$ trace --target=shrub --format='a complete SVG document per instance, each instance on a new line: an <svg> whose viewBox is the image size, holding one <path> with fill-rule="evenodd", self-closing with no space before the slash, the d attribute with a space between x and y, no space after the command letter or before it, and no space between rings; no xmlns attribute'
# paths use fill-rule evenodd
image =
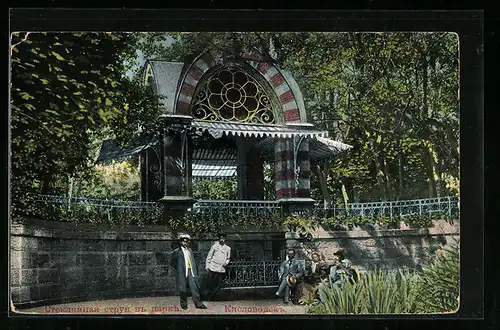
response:
<svg viewBox="0 0 500 330"><path fill-rule="evenodd" d="M396 314L415 313L417 309L417 300L420 283L418 274L405 271L400 271L396 272L385 270L376 270L376 271L365 273L358 283L352 283L345 278L341 287L334 286L322 286L318 289L321 303L315 305L311 303L308 312L316 314Z"/></svg>
<svg viewBox="0 0 500 330"><path fill-rule="evenodd" d="M436 313L451 312L457 309L459 304L460 284L460 269L459 246L459 242L455 239L453 243L438 250L436 255L428 267L423 267L423 273L421 277L422 283L418 300L418 313Z"/></svg>
<svg viewBox="0 0 500 330"><path fill-rule="evenodd" d="M310 304L309 313L322 314L396 314L419 313L443 313L455 311L459 304L460 283L459 274L459 242L456 240L451 244L438 250L428 267L423 267L423 272L377 270L363 274L360 281L354 284L345 279L341 289L336 286L330 288L325 286L319 287L320 304Z"/></svg>
<svg viewBox="0 0 500 330"><path fill-rule="evenodd" d="M336 285L328 286L323 281L323 285L319 289L319 295L322 307L313 307L315 312L323 312L329 314L358 314L363 312L363 285L358 283L352 283L345 278L343 284L340 288Z"/></svg>

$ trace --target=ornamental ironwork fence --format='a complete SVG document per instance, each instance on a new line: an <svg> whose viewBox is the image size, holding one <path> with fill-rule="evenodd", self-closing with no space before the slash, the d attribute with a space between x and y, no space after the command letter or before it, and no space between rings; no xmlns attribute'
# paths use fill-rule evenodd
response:
<svg viewBox="0 0 500 330"><path fill-rule="evenodd" d="M279 282L278 275L281 262L280 260L271 260L267 261L238 261L232 262L228 265L225 279L222 286L226 288L249 287L266 286L278 286Z"/></svg>
<svg viewBox="0 0 500 330"><path fill-rule="evenodd" d="M117 224L153 224L161 219L163 211L163 204L156 202L128 201L109 199L101 199L78 197L69 198L64 196L46 195L36 195L32 196L25 196L22 200L14 202L17 214L42 217L42 218L66 221L89 222ZM341 222L347 218L365 218L384 217L391 220L401 219L407 217L416 217L458 219L459 215L459 198L455 196L410 200L372 202L364 203L350 203L346 206L317 204L309 213L319 219L334 218ZM228 200L198 200L193 206L191 214L205 218L233 220L235 216L247 219L260 219L265 222L270 219L283 219L282 206L276 201Z"/></svg>
<svg viewBox="0 0 500 330"><path fill-rule="evenodd" d="M198 200L193 207L193 211L211 216L229 216L237 214L255 216L260 216L281 215L281 207L277 201L263 201L241 200Z"/></svg>
<svg viewBox="0 0 500 330"><path fill-rule="evenodd" d="M459 198L456 196L442 197L410 200L388 201L360 203L350 203L346 206L328 205L324 205L316 204L315 209L315 215L321 217L357 217L361 218L376 217L386 217L390 219L397 217L401 218L415 216L429 216L431 217L435 215L442 216L449 218L458 218L459 210Z"/></svg>
<svg viewBox="0 0 500 330"><path fill-rule="evenodd" d="M37 195L26 198L22 202L24 205L23 210L19 210L25 215L32 216L39 216L48 219L67 221L82 222L117 224L142 224L155 223L160 220L163 213L163 205L155 202L128 201L109 199L98 199L78 197L74 197L70 198L62 196L48 195Z"/></svg>

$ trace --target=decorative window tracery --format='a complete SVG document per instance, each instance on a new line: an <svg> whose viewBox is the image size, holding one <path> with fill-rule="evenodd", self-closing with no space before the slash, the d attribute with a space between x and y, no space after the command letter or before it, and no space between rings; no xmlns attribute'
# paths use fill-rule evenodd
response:
<svg viewBox="0 0 500 330"><path fill-rule="evenodd" d="M274 124L275 118L270 99L259 83L247 73L236 67L227 67L220 70L214 74L207 80L203 84L196 94L192 106L192 114L194 118L203 120L214 121L228 121L245 123Z"/></svg>

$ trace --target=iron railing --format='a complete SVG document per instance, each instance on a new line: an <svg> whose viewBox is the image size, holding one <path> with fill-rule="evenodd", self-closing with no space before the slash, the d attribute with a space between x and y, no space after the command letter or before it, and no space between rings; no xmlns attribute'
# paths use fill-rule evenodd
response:
<svg viewBox="0 0 500 330"><path fill-rule="evenodd" d="M110 199L101 199L78 197L74 197L70 198L62 196L48 195L36 195L25 200L28 204L30 209L29 213L34 213L31 215L39 215L62 220L68 220L73 219L77 221L83 221L109 223L122 223L139 224L152 223L160 219L163 212L163 205L155 202L129 201Z"/></svg>
<svg viewBox="0 0 500 330"><path fill-rule="evenodd" d="M193 212L205 214L210 216L231 215L239 214L244 215L260 216L281 215L281 207L277 201L264 201L242 200L198 200L193 207Z"/></svg>
<svg viewBox="0 0 500 330"><path fill-rule="evenodd" d="M315 214L324 217L340 217L344 216L365 218L368 217L375 217L384 216L393 219L394 217L423 216L431 216L434 214L441 214L450 217L458 216L459 208L459 198L456 196L443 197L409 200L372 202L362 203L350 203L345 206L340 207L336 205L328 205L326 206L318 204L315 207Z"/></svg>
<svg viewBox="0 0 500 330"><path fill-rule="evenodd" d="M227 273L222 286L226 288L246 287L267 286L278 286L279 282L278 275L280 266L282 261L278 260L271 260L269 261L236 261L229 264L227 268Z"/></svg>
<svg viewBox="0 0 500 330"><path fill-rule="evenodd" d="M94 217L100 217L107 221L116 222L112 219L128 218L132 220L136 217L140 218L142 223L152 223L151 218L159 218L163 210L163 204L156 202L128 201L109 199L101 199L78 197L69 198L64 196L46 195L35 195L25 199L22 207L35 209L39 207L49 210L53 214L62 213L66 215L70 213L75 214L84 219L86 214L90 214ZM350 203L346 206L317 204L312 211L317 218L336 218L340 220L345 217L354 217L363 218L384 216L391 219L399 217L401 218L413 216L441 216L449 218L459 218L459 198L455 196L409 200L372 202L364 203ZM191 212L203 216L222 219L240 215L245 216L264 218L272 217L280 219L283 215L281 205L276 201L232 200L198 200L194 205Z"/></svg>
<svg viewBox="0 0 500 330"><path fill-rule="evenodd" d="M100 199L81 197L74 197L70 198L62 196L50 195L36 195L33 199L33 201L40 202L49 202L63 206L70 207L73 205L80 205L100 207L117 208L128 208L133 209L158 206L157 202L129 201L120 200L112 199Z"/></svg>

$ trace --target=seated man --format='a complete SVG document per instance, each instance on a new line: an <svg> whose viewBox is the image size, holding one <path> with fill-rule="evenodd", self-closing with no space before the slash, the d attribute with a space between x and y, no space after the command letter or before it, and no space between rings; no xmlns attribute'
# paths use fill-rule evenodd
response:
<svg viewBox="0 0 500 330"><path fill-rule="evenodd" d="M303 269L300 261L295 259L295 251L292 247L287 250L287 260L284 261L281 266L278 274L280 282L280 285L276 294L278 296L283 298L283 302L287 304L295 298L295 293L297 285L303 278Z"/></svg>
<svg viewBox="0 0 500 330"><path fill-rule="evenodd" d="M356 269L352 267L352 263L347 259L345 257L345 253L344 249L338 249L334 254L334 264L330 268L329 277L327 282L326 280L326 286L331 286L331 283L335 284L339 287L341 287L343 280L343 276L348 278L352 282L350 283L359 281L359 274ZM319 288L325 284L320 283Z"/></svg>

